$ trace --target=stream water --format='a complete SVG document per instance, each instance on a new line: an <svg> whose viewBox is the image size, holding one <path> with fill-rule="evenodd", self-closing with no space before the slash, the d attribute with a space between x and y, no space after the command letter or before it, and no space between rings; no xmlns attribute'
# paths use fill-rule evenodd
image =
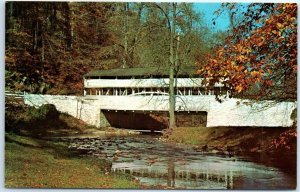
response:
<svg viewBox="0 0 300 192"><path fill-rule="evenodd" d="M69 143L69 148L82 151L84 155L90 155L111 162L108 172L120 172L132 175L143 184L153 186L164 186L187 189L293 189L296 185L296 176L288 171L284 171L271 165L261 163L257 163L250 159L245 157L232 157L224 156L208 153L185 146L180 146L159 141L158 137L146 135L137 135L139 136L121 137L104 137L91 138L87 137L63 138L59 139Z"/></svg>

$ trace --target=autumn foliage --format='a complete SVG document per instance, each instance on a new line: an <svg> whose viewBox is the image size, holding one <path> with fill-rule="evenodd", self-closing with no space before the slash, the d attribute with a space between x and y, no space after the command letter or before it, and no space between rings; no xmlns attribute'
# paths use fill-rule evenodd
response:
<svg viewBox="0 0 300 192"><path fill-rule="evenodd" d="M296 147L297 135L297 131L294 127L294 129L289 129L286 131L280 134L281 135L277 138L272 140L271 147L270 147L271 149L276 148L274 149L291 150L296 151Z"/></svg>
<svg viewBox="0 0 300 192"><path fill-rule="evenodd" d="M102 47L107 46L112 44L111 35L107 33L105 28L101 27L107 20L106 14L110 9L110 5L106 4L90 3L48 2L6 2L6 41L5 49L6 53L5 58L6 76L6 89L10 90L23 91L34 93L67 94L82 94L83 84L82 78L85 73L95 68L101 69L106 67L104 64L100 63Z"/></svg>
<svg viewBox="0 0 300 192"><path fill-rule="evenodd" d="M169 65L170 37L167 19L163 12L170 12L170 3L110 2L33 2L21 2L11 1L6 3L5 20L5 79L5 86L6 90L45 94L54 94L83 95L83 75L92 70L99 70L126 67L156 67ZM181 65L189 66L194 64L196 60L209 52L210 45L208 42L212 35L206 28L195 27L201 22L197 12L193 10L192 4L182 4L178 5L178 13L176 21L177 30L182 31L178 51Z"/></svg>
<svg viewBox="0 0 300 192"><path fill-rule="evenodd" d="M221 80L235 95L248 94L248 98L263 99L296 100L297 66L297 4L250 4L248 10L243 14L244 20L238 26L233 29L233 33L227 38L224 44L216 49L214 54L208 56L208 64L200 69L199 73L204 75L207 79L206 83L212 85Z"/></svg>

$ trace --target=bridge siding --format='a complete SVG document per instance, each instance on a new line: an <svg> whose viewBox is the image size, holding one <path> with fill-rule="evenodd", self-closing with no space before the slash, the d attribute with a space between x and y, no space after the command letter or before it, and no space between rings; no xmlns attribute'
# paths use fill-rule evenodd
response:
<svg viewBox="0 0 300 192"><path fill-rule="evenodd" d="M155 78L153 79L84 79L84 87L87 88L146 88L146 87L150 88L163 87L169 87L169 79L167 78ZM202 82L203 78L177 78L177 87L203 87ZM214 87L222 87L224 86L220 83L216 83Z"/></svg>

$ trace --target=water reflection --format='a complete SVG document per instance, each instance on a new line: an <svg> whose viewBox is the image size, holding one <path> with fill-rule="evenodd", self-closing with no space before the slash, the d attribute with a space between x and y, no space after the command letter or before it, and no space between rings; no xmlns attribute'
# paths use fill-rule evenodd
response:
<svg viewBox="0 0 300 192"><path fill-rule="evenodd" d="M208 189L233 189L233 180L234 176L233 171L212 171L208 169L204 170L193 170L188 166L183 168L176 163L172 159L168 159L165 166L161 163L157 163L157 165L145 166L135 166L131 163L113 163L113 167L112 171L115 172L129 173L139 179L142 183L146 184L155 185L165 185L169 187L175 188L184 188L191 189L195 188Z"/></svg>
<svg viewBox="0 0 300 192"><path fill-rule="evenodd" d="M168 173L167 186L170 187L174 187L175 185L175 166L174 161L170 158L169 157L168 164Z"/></svg>
<svg viewBox="0 0 300 192"><path fill-rule="evenodd" d="M186 147L181 147L174 145L160 142L154 138L138 136L140 137L117 138L75 138L67 140L70 144L70 148L85 151L84 155L91 155L111 162L111 172L120 172L132 175L143 184L156 186L160 185L172 188L197 189L291 189L295 188L296 182L296 177L269 165L259 164L249 161L245 161L245 158L219 156L199 151Z"/></svg>

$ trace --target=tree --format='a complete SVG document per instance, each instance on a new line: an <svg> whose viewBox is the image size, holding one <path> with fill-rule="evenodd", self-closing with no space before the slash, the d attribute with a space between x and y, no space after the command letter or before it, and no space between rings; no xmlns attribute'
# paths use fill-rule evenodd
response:
<svg viewBox="0 0 300 192"><path fill-rule="evenodd" d="M296 58L297 54L297 4L250 4L246 12L243 13L243 19L239 25L234 29L234 33L227 38L223 46L219 47L215 50L215 54L209 56L207 65L198 71L202 74L206 77L206 83L211 86L220 81L232 91L232 94L241 96L242 92L247 97L258 99L295 100L296 100L297 64Z"/></svg>
<svg viewBox="0 0 300 192"><path fill-rule="evenodd" d="M175 127L175 97L174 89L176 85L175 78L180 67L184 65L189 66L194 65L196 58L200 57L209 51L207 40L207 29L203 30L195 23L200 21L199 16L193 10L192 4L182 3L181 4L175 3L117 3L113 5L115 7L109 22L109 27L115 39L114 43L119 51L115 51L116 57L119 63L123 63L120 67L140 67L155 66L159 68L162 64L167 65L169 69L169 96L170 109L169 113L170 121L169 123L170 127Z"/></svg>
<svg viewBox="0 0 300 192"><path fill-rule="evenodd" d="M192 4L182 3L176 3L176 12L173 11L173 4L169 3L113 3L59 2L6 2L6 88L10 89L35 93L62 94L82 94L83 83L82 76L92 69L108 69L120 67L140 67L170 65L170 52L173 48L174 78L181 66L187 66L194 65L195 61L209 51L208 29L199 25L199 16L193 10ZM173 31L171 40L172 13L175 17ZM169 47L172 39L173 46Z"/></svg>
<svg viewBox="0 0 300 192"><path fill-rule="evenodd" d="M193 29L193 24L195 21L199 21L198 15L193 12L191 4L181 3L183 4L173 3L167 4L154 4L154 7L158 8L163 14L166 20L167 27L169 32L169 79L169 128L176 128L176 123L175 110L176 96L174 92L176 85L175 77L180 69L180 65L185 64L190 65L190 60L192 60L191 48L192 40L197 39L197 34ZM184 40L183 43L185 49L182 49L180 45L182 40Z"/></svg>
<svg viewBox="0 0 300 192"><path fill-rule="evenodd" d="M111 37L105 25L111 4L95 3L79 3L57 2L7 2L6 23L6 88L16 90L26 91L34 93L69 94L82 94L83 83L82 76L90 70L94 68L105 68L106 66L99 63L103 56L102 48L112 42Z"/></svg>
<svg viewBox="0 0 300 192"><path fill-rule="evenodd" d="M176 11L177 7L177 3L171 3L172 11L172 20L168 22L171 24L169 25L170 29L170 55L169 74L169 126L171 129L175 127L176 127L175 110L175 104L174 81L174 76L175 68L178 64L178 47L177 45L175 49L174 41L176 37L176 23L177 13ZM177 43L179 46L179 39L177 39Z"/></svg>

